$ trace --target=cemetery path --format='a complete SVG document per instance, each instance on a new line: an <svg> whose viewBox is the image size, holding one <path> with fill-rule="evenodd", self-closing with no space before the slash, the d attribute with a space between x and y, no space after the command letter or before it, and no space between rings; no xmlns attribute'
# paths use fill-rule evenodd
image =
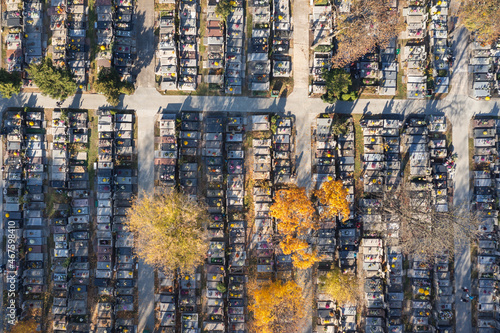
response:
<svg viewBox="0 0 500 333"><path fill-rule="evenodd" d="M148 1L138 1L135 26L136 28L137 58L135 61L135 70L138 71L137 80L137 86L155 88L155 50L156 46L154 32L155 16L154 1L150 0Z"/></svg>
<svg viewBox="0 0 500 333"><path fill-rule="evenodd" d="M457 163L454 182L455 187L454 200L454 205L459 206L463 205L468 209L470 200L469 191L470 182L469 165L469 139L468 135L469 129L469 119L464 117L456 116L451 118L453 129L453 142L454 150L458 155ZM455 293L456 333L463 333L472 332L471 303L467 303L461 302L462 292L462 286L471 289L471 267L470 244L461 244L457 242L455 246L454 271L455 287Z"/></svg>
<svg viewBox="0 0 500 333"><path fill-rule="evenodd" d="M151 134L154 133L154 114L147 114L139 116L137 141L138 157L138 184L139 196L143 193L152 193L154 189L154 136ZM154 304L155 299L154 295L155 289L154 269L139 259L139 264L138 279L137 283L138 287L138 308L139 320L138 331L142 332L146 329L153 330L155 322L154 317Z"/></svg>
<svg viewBox="0 0 500 333"><path fill-rule="evenodd" d="M292 60L293 72L292 72L294 84L293 92L292 94L304 99L308 97L309 73L309 38L310 34L309 25L309 0L305 0L303 1L297 1L293 2L293 7L292 11L293 19L293 56Z"/></svg>

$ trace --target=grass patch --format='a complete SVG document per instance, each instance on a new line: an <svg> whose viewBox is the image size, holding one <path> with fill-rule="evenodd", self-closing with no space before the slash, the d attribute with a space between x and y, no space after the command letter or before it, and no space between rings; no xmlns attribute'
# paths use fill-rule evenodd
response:
<svg viewBox="0 0 500 333"><path fill-rule="evenodd" d="M360 177L363 170L362 165L361 157L364 153L364 149L363 132L360 123L361 117L362 119L362 114L354 114L353 117L354 122L355 138L355 168L354 172L355 188L355 202L362 196L364 191L363 186L363 182L359 180Z"/></svg>
<svg viewBox="0 0 500 333"><path fill-rule="evenodd" d="M407 95L407 87L403 82L403 72L404 71L400 70L397 75L397 92L395 96L395 98L400 99L405 99Z"/></svg>
<svg viewBox="0 0 500 333"><path fill-rule="evenodd" d="M94 168L94 162L96 162L98 157L98 134L97 125L98 125L94 110L88 110L89 128L90 133L89 138L89 146L87 159L90 185L91 190L94 190L94 182L96 170Z"/></svg>

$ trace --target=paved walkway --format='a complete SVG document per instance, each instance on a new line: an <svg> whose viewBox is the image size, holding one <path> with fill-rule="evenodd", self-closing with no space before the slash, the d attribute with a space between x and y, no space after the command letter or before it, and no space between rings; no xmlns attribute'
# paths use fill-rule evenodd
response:
<svg viewBox="0 0 500 333"><path fill-rule="evenodd" d="M138 125L138 133L137 137L138 145L138 178L139 196L142 192L151 193L154 189L154 115L149 114L140 117ZM153 330L155 322L154 318L154 277L155 270L141 260L139 261L138 282L138 306L139 320L138 331L141 332L145 329Z"/></svg>
<svg viewBox="0 0 500 333"><path fill-rule="evenodd" d="M155 13L153 0L142 1L138 1L134 24L136 28L137 57L134 70L138 72L137 81L137 85L141 87L155 87L155 60L155 50L156 48L154 32L154 17Z"/></svg>

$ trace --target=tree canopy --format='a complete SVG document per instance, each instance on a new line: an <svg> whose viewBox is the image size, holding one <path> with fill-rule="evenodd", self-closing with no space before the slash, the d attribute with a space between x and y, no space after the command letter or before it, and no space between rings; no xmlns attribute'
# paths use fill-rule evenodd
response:
<svg viewBox="0 0 500 333"><path fill-rule="evenodd" d="M474 34L477 41L483 44L490 44L497 40L500 36L500 2L496 1L472 0L463 0L459 12L459 16L460 20L469 31Z"/></svg>
<svg viewBox="0 0 500 333"><path fill-rule="evenodd" d="M332 61L334 67L343 67L351 62L356 61L365 54L375 51L376 47L386 47L391 39L396 38L402 30L404 26L397 10L393 10L387 5L385 1L375 0L352 0L349 13L339 12L338 7L335 23L335 36L337 44L337 51L334 55Z"/></svg>
<svg viewBox="0 0 500 333"><path fill-rule="evenodd" d="M110 105L115 106L119 104L119 98L121 94L130 94L134 92L134 88L133 84L121 80L119 74L116 69L111 67L112 68L101 68L96 83L94 84L94 88L96 92L104 94L106 98L106 100Z"/></svg>
<svg viewBox="0 0 500 333"><path fill-rule="evenodd" d="M348 193L341 180L333 180L324 182L319 190L315 191L315 194L318 198L321 204L328 207L322 212L320 217L325 219L329 219L334 218L340 214L342 218L342 222L348 219L350 215L349 203L347 199Z"/></svg>
<svg viewBox="0 0 500 333"><path fill-rule="evenodd" d="M411 254L418 255L421 260L430 261L439 256L447 255L452 258L457 243L468 243L477 239L479 230L482 222L477 212L470 211L467 207L448 205L448 211L438 211L434 204L432 191L423 183L412 185L421 187L419 192L412 189L409 184L404 183L400 188L391 193L387 193L383 200L381 200L383 210L387 216L392 216L400 221L399 239L402 252L406 255ZM443 190L438 190L439 196Z"/></svg>
<svg viewBox="0 0 500 333"><path fill-rule="evenodd" d="M357 97L357 93L351 90L352 85L351 74L346 72L343 68L333 68L332 69L323 71L323 77L325 81L326 85L326 93L321 97L324 102L329 103L333 103L340 99L347 101L348 100L355 100Z"/></svg>
<svg viewBox="0 0 500 333"><path fill-rule="evenodd" d="M318 286L320 291L325 293L332 297L340 306L351 304L355 305L361 298L360 295L359 284L356 276L349 274L343 274L340 269L340 268L336 267L324 275L319 275L319 282Z"/></svg>
<svg viewBox="0 0 500 333"><path fill-rule="evenodd" d="M270 215L279 220L277 228L279 233L285 235L296 233L302 234L311 228L316 228L315 216L316 212L312 202L307 195L305 188L297 188L283 189L277 191L274 196L274 201L270 208Z"/></svg>
<svg viewBox="0 0 500 333"><path fill-rule="evenodd" d="M21 89L21 79L18 73L9 73L4 69L0 67L0 92L3 98L11 98L15 94L19 94Z"/></svg>
<svg viewBox="0 0 500 333"><path fill-rule="evenodd" d="M209 246L206 224L208 214L206 208L201 204L190 199L184 194L172 190L172 193L162 192L156 194L142 193L140 197L135 200L127 216L126 225L128 230L135 234L135 247L137 255L148 264L166 272L173 272L178 269L182 273L192 273L196 267L203 263Z"/></svg>
<svg viewBox="0 0 500 333"><path fill-rule="evenodd" d="M232 0L219 0L219 1L216 6L215 11L216 15L222 20L220 21L226 22L227 18L232 11L234 7L235 2Z"/></svg>
<svg viewBox="0 0 500 333"><path fill-rule="evenodd" d="M308 196L305 188L292 188L279 190L275 194L274 201L270 208L270 216L277 218L277 228L280 239L280 247L285 255L292 255L293 265L300 269L305 269L310 267L316 262L321 260L316 250L313 250L305 239L311 229L318 229L316 211L312 202Z"/></svg>
<svg viewBox="0 0 500 333"><path fill-rule="evenodd" d="M296 331L299 322L305 315L303 308L305 300L302 294L302 289L293 281L284 282L278 281L267 281L259 285L254 281L248 284L249 300L249 310L252 316L251 325L252 331L263 333L271 333L292 332Z"/></svg>
<svg viewBox="0 0 500 333"><path fill-rule="evenodd" d="M55 67L50 58L45 58L38 64L31 64L27 71L30 76L43 95L46 95L54 99L62 100L76 93L77 86L72 74L68 69Z"/></svg>

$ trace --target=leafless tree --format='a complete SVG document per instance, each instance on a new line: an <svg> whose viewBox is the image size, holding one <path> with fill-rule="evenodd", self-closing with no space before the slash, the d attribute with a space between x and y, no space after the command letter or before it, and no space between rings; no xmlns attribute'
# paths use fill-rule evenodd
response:
<svg viewBox="0 0 500 333"><path fill-rule="evenodd" d="M400 223L399 236L400 246L404 254L417 254L425 261L429 261L438 256L448 255L451 259L453 255L456 243L466 243L477 239L484 220L478 212L472 211L465 205L447 205L447 210L437 208L446 205L436 206L436 194L429 183L424 182L420 183L406 182L392 193L386 194L382 200L382 212Z"/></svg>
<svg viewBox="0 0 500 333"><path fill-rule="evenodd" d="M339 8L334 6L336 12L333 37L335 37L337 42L337 51L332 59L333 67L342 67L352 62L357 60L365 54L373 52L377 46L384 47L403 30L404 25L398 12L389 7L384 1L376 0L353 0L351 4L350 11L346 13L340 12Z"/></svg>

